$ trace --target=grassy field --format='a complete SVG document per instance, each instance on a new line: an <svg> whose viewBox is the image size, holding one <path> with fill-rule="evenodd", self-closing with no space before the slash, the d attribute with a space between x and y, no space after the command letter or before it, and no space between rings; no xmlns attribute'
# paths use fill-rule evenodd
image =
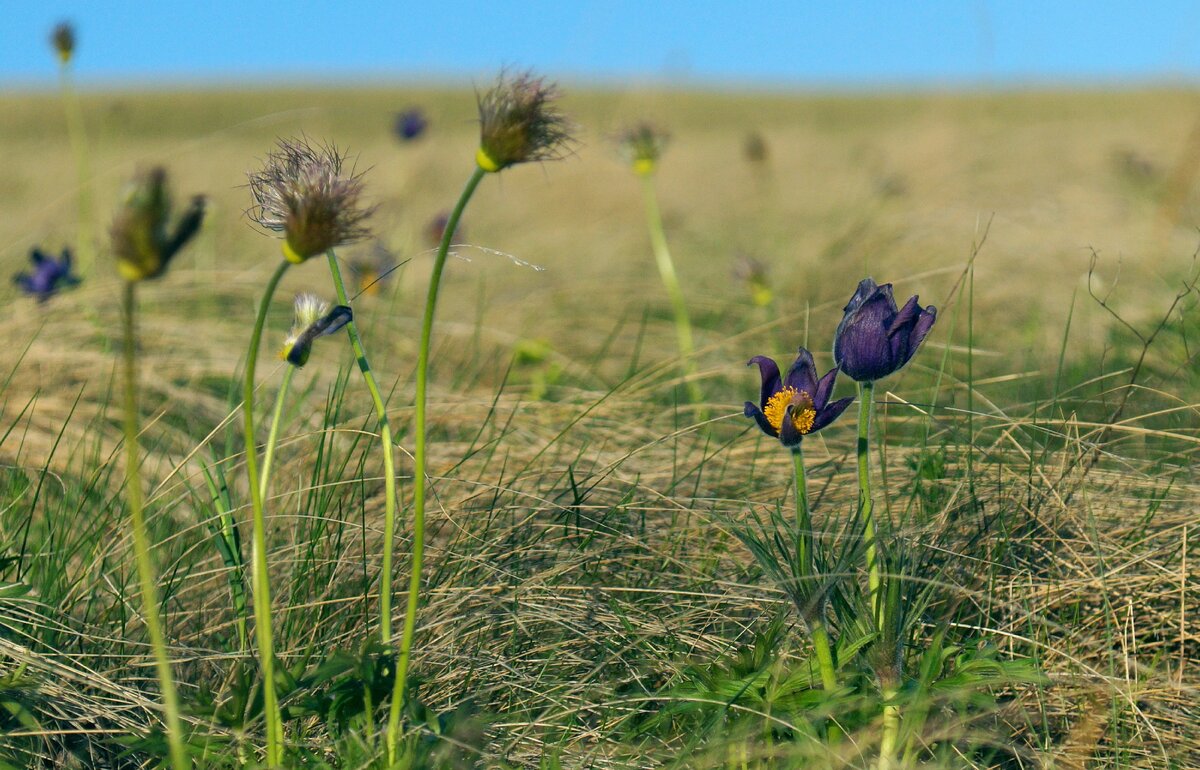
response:
<svg viewBox="0 0 1200 770"><path fill-rule="evenodd" d="M911 365L878 386L876 505L893 523L891 549L911 560L905 584L922 587L920 610L905 629L904 767L1200 768L1200 661L1196 450L1200 435L1196 261L1200 199L1191 189L1195 94L1182 91L811 96L579 91L563 100L582 141L567 160L510 169L480 186L447 269L434 339L430 412L431 529L406 731L412 767L875 767L882 722L862 671L840 699L813 696L807 637L786 595L745 542L751 523L792 505L789 457L740 414L760 384L744 361L760 353L785 361L806 344L824 372L843 306L865 275L938 307L939 322ZM105 233L125 181L140 167L165 163L179 197L201 191L211 200L205 229L163 279L141 290L142 442L163 614L198 767L256 766L262 744L261 692L238 645L229 574L209 532L224 503L248 531L239 383L257 300L280 248L249 224L247 178L280 138L303 135L347 149L364 176L376 239L337 252L350 269L386 250L401 267L353 305L397 435L401 505L411 507L413 380L420 321L433 252L426 224L451 205L471 170L479 131L471 92L376 89L84 94L96 234ZM162 753L157 686L141 613L124 505L117 367L120 285L104 239L80 286L41 305L7 288L0 378L0 767L145 767ZM389 657L376 647L383 480L372 409L347 345L322 342L292 384L268 508L275 630L294 767L379 767L374 739L389 689ZM55 251L78 240L77 176L58 94L0 95L0 265L16 274L34 244ZM669 304L654 267L637 180L615 152L612 134L642 118L672 134L654 182L695 331L701 404L687 403ZM804 443L818 541L845 546L857 503L854 412ZM323 263L292 268L270 314L266 350L281 345L295 291L333 295ZM775 303L759 308L734 270L741 254L767 265ZM426 137L404 145L390 133L393 113L420 104L432 120ZM261 426L286 365L267 354L259 364ZM401 516L396 608L402 614L411 530ZM749 161L742 149L751 132L765 140L766 160ZM230 487L215 502L204 471Z"/></svg>

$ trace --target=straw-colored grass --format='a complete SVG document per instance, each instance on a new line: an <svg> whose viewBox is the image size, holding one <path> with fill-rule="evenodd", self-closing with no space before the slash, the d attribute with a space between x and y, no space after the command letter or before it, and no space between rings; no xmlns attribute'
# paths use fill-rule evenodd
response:
<svg viewBox="0 0 1200 770"><path fill-rule="evenodd" d="M971 734L999 746L996 767L1191 768L1200 760L1200 643L1197 596L1200 405L1195 294L1171 304L1195 266L1197 201L1177 163L1195 120L1187 92L956 94L825 96L571 93L563 107L584 129L578 154L562 162L507 171L480 188L447 275L435 333L430 407L432 491L428 586L413 667L423 704L443 714L469 704L480 716L454 734L489 766L566 767L741 767L765 747L736 739L697 744L686 734L633 737L632 715L651 712L688 667L732 655L788 606L733 533L748 514L788 504L790 461L739 415L758 383L743 361L809 344L824 368L842 306L865 274L939 306L939 324L910 368L879 385L880 502L914 553L936 549L944 612L957 634L1036 661L1053 684L1003 691L1000 711L928 726L928 742ZM201 236L166 277L141 291L144 468L169 640L184 700L228 696L236 654L226 575L205 527L214 517L202 467L222 463L240 522L249 518L236 416L239 371L260 287L278 260L278 244L247 224L245 175L279 138L303 133L351 151L365 176L380 242L403 266L354 307L397 434L402 507L411 505L412 379L422 294L433 251L423 229L454 197L471 168L477 130L469 91L349 90L85 94L97 212L112 212L122 183L139 164L168 163L177 194L207 193L212 213ZM109 270L41 306L8 290L0 364L0 556L20 559L0 568L0 703L21 702L37 723L1 723L32 766L139 766L113 753L113 737L140 735L156 718L153 670L142 626L120 493L119 414L114 406L119 281ZM334 648L356 652L376 634L377 570L384 498L371 408L340 337L320 344L294 383L269 501L278 652L294 673ZM56 250L75 234L74 170L60 105L51 94L0 97L0 266L16 273L34 243ZM617 158L609 138L622 123L648 117L673 134L655 181L696 334L700 405L685 405L669 305L655 276L635 179ZM814 513L822 526L843 520L855 506L854 425L848 417L806 444ZM287 276L264 348L281 343L293 290L333 295L322 264L305 264ZM755 254L772 272L777 315L767 317L731 275L737 253ZM804 745L783 749L801 766L862 766L868 730L826 754ZM433 122L427 137L403 146L389 133L392 112L421 103ZM191 717L250 757L262 737ZM330 759L336 748L312 725L290 739ZM1167 316L1139 368L1142 341L1091 297L1088 287L1145 338ZM759 165L741 156L748 132L764 136L770 155ZM260 363L262 403L273 397L283 363ZM349 262L372 253L368 244L338 253Z"/></svg>

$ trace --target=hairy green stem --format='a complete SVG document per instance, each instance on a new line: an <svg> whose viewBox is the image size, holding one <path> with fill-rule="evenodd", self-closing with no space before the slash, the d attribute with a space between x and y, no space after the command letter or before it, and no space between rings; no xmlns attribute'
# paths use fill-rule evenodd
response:
<svg viewBox="0 0 1200 770"><path fill-rule="evenodd" d="M397 496L393 438L383 398L361 342L356 322L352 319L346 327L358 365L373 402L379 426L384 466L385 500L385 525L380 594L380 606L381 642L386 645L392 641L392 584ZM328 262L339 304L349 306L350 301L348 297L336 255L331 249L327 254Z"/></svg>
<svg viewBox="0 0 1200 770"><path fill-rule="evenodd" d="M60 82L69 139L76 165L78 192L78 239L77 248L80 272L86 274L93 266L95 255L94 222L91 197L91 176L87 140L80 103L71 78L71 64L63 61L60 68Z"/></svg>
<svg viewBox="0 0 1200 770"><path fill-rule="evenodd" d="M869 604L876 629L882 629L882 599L881 595L882 577L878 556L877 535L873 512L873 500L871 495L869 465L869 436L873 403L874 383L870 381L859 382L859 416L857 446L859 493L859 514L863 526L866 564L868 574Z"/></svg>
<svg viewBox="0 0 1200 770"><path fill-rule="evenodd" d="M413 531L412 561L405 619L401 639L401 644L389 714L387 740L389 762L396 762L400 716L406 694L408 670L419 599L424 543L426 480L426 429L427 387L431 338L440 281L448 255L451 240L463 212L479 184L487 172L481 168L476 168L467 182L445 226L432 271L423 318L415 378L414 454Z"/></svg>
<svg viewBox="0 0 1200 770"><path fill-rule="evenodd" d="M269 487L269 482L275 451L277 445L279 428L282 421L283 408L293 375L297 367L288 363L286 367L279 389L276 395L276 401L273 410L272 420L264 452L263 463L259 486L261 499L266 499Z"/></svg>
<svg viewBox="0 0 1200 770"><path fill-rule="evenodd" d="M652 174L641 174L647 222L652 247L662 282L669 296L672 305L680 354L683 360L689 400L696 405L702 401L702 394L694 378L696 371L692 330L683 294L676 273L665 235Z"/></svg>
<svg viewBox="0 0 1200 770"><path fill-rule="evenodd" d="M797 515L795 540L797 561L800 580L814 580L812 524L808 501L806 477L801 446L797 445L792 451ZM824 600L822 595L818 605L813 608L807 620L822 682L823 688L828 691L837 690L838 684L832 648L824 616ZM820 595L820 588L814 585L814 589Z"/></svg>
<svg viewBox="0 0 1200 770"><path fill-rule="evenodd" d="M274 679L274 658L271 622L270 587L267 565L265 516L263 498L257 466L257 448L254 425L255 371L265 320L273 294L290 264L287 260L281 262L269 280L259 307L246 360L243 396L243 418L247 475L251 494L253 523L252 548L252 573L255 631L263 680L264 705L267 745L267 767L274 768L281 767L283 750L283 728Z"/></svg>
<svg viewBox="0 0 1200 770"><path fill-rule="evenodd" d="M134 282L125 282L123 294L123 315L124 433L126 460L126 494L131 520L137 570L139 579L145 620L155 658L156 670L162 695L171 766L175 770L185 770L191 767L184 748L178 698L159 614L159 596L144 514L140 472L136 337L136 288Z"/></svg>

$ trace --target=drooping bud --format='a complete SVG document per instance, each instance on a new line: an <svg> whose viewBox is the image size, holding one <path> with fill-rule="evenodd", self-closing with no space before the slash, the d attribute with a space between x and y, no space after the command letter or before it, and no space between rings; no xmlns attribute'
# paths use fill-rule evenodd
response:
<svg viewBox="0 0 1200 770"><path fill-rule="evenodd" d="M280 352L281 358L296 367L303 367L308 361L313 343L319 337L333 334L351 321L353 316L351 307L339 305L330 310L329 305L315 295L308 293L297 294L295 300L293 325Z"/></svg>

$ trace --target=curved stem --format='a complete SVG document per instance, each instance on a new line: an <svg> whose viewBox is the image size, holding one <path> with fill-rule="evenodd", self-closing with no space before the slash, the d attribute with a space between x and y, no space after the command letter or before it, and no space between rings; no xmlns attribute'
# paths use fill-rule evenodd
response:
<svg viewBox="0 0 1200 770"><path fill-rule="evenodd" d="M266 317L272 296L290 264L287 260L281 262L269 280L261 301L253 330L245 366L243 411L247 476L251 494L253 521L252 562L253 601L255 618L255 631L263 680L264 706L267 743L267 767L276 768L282 765L282 722L275 685L269 578L267 567L264 505L257 465L257 449L254 426L254 401L256 364Z"/></svg>
<svg viewBox="0 0 1200 770"><path fill-rule="evenodd" d="M397 504L396 477L393 439L384 401L363 347L356 323L352 318L346 327L358 365L373 402L379 426L384 465L385 501L385 525L380 594L381 640L383 644L390 644L392 637L392 589L393 561ZM334 250L326 253L339 304L349 306L350 303Z"/></svg>
<svg viewBox="0 0 1200 770"><path fill-rule="evenodd" d="M131 520L136 562L146 624L155 658L156 668L162 695L171 765L174 770L185 770L191 767L184 748L178 699L159 614L159 597L144 514L139 463L136 340L136 294L134 282L125 282L123 296L123 314L124 434L126 461L126 494Z"/></svg>
<svg viewBox="0 0 1200 770"><path fill-rule="evenodd" d="M279 427L282 421L283 406L290 386L291 380L297 367L287 364L276 398L270 430L265 448L259 488L261 497L266 500L275 449L277 445Z"/></svg>
<svg viewBox="0 0 1200 770"><path fill-rule="evenodd" d="M863 523L866 561L868 574L869 604L876 629L882 629L881 567L878 560L877 535L873 512L873 501L871 496L869 466L869 436L873 401L874 383L869 381L859 383L859 416L857 448L859 487L859 515Z"/></svg>
<svg viewBox="0 0 1200 770"><path fill-rule="evenodd" d="M646 214L651 243L662 282L667 291L672 305L680 354L683 360L689 400L693 403L702 402L702 395L698 385L693 378L696 372L692 331L684 297L675 270L666 239L658 204L652 174L641 174Z"/></svg>
<svg viewBox="0 0 1200 770"><path fill-rule="evenodd" d="M426 416L428 372L432 330L440 282L449 250L451 240L464 210L480 182L487 172L478 166L472 173L447 221L435 259L424 312L415 379L415 406L414 429L415 434L413 502L414 506L412 562L404 625L401 638L401 644L389 714L387 740L389 762L395 762L399 728L399 720L407 689L407 677L419 598L423 555L426 484Z"/></svg>
<svg viewBox="0 0 1200 770"><path fill-rule="evenodd" d="M801 446L797 445L792 451L794 471L797 515L795 543L800 580L810 581L815 579L812 548L812 526L807 494L806 477ZM811 617L807 618L810 634L818 664L823 688L828 691L837 690L838 684L831 643L824 617L824 599L820 587L813 584L820 602L811 610Z"/></svg>

